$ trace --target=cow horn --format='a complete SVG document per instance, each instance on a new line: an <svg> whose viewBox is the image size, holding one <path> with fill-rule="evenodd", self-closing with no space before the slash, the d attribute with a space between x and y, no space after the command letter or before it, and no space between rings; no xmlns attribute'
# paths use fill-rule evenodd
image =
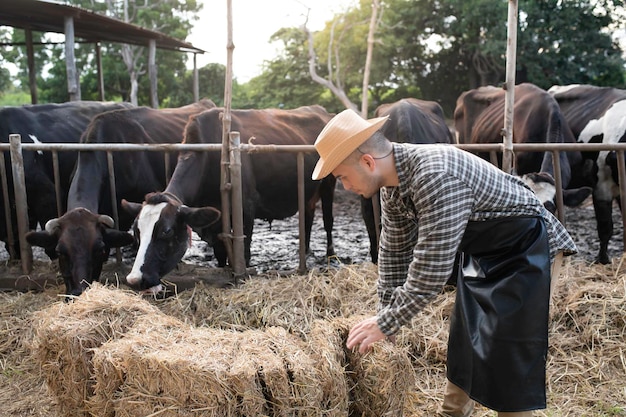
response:
<svg viewBox="0 0 626 417"><path fill-rule="evenodd" d="M114 221L110 216L106 215L99 215L98 220L101 223L110 228L113 228L115 223L114 222Z"/></svg>
<svg viewBox="0 0 626 417"><path fill-rule="evenodd" d="M59 219L57 218L53 218L46 222L45 227L44 226L45 231L51 234L55 234L56 230L60 228Z"/></svg>

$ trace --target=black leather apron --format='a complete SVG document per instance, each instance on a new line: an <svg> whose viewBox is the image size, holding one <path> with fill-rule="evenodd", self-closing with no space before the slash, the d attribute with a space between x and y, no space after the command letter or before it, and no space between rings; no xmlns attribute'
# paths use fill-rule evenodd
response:
<svg viewBox="0 0 626 417"><path fill-rule="evenodd" d="M547 232L542 218L523 217L474 222L469 222L459 250L461 254L457 278L457 292L454 310L451 318L447 365L449 380L467 392L469 396L481 404L496 411L512 412L546 408L545 369L548 341L549 296L550 290L550 262Z"/></svg>

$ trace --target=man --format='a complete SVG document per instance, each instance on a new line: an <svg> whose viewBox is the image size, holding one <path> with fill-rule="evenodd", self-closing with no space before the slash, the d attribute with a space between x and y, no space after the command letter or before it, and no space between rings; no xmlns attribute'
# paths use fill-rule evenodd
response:
<svg viewBox="0 0 626 417"><path fill-rule="evenodd" d="M576 246L560 222L546 210L532 191L519 180L476 156L450 145L419 145L391 143L379 130L386 121L386 117L365 120L352 110L345 110L333 118L318 136L315 145L320 157L313 174L313 179L320 179L331 173L342 182L346 189L366 197L381 191L382 227L379 249L378 314L355 325L348 334L347 348L359 347L361 353L368 351L374 342L391 337L441 291L453 271L458 271L456 278L457 292L455 306L451 319L447 363L447 384L443 402L438 411L439 416L462 417L471 415L476 401L504 416L532 416L532 410L546 407L545 380L550 289L550 261L559 253L571 254L576 252Z"/></svg>

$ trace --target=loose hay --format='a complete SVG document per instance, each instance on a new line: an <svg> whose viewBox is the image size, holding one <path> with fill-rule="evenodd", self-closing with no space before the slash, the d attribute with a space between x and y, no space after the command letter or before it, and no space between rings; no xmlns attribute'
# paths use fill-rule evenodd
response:
<svg viewBox="0 0 626 417"><path fill-rule="evenodd" d="M576 260L566 266L555 290L555 302L552 308L547 376L548 384L548 409L535 412L536 417L588 416L593 417L626 416L626 389L624 383L626 372L626 354L623 342L626 338L626 267L621 259L616 259L612 265L589 265ZM328 322L337 317L373 313L376 301L376 266L366 264L341 268L338 272L283 278L251 278L238 289L213 290L211 298L204 299L207 293L201 286L167 300L149 301L170 314L190 323L227 329L248 329L247 320L262 329L276 323L317 348L309 352L316 365L323 404L338 411L333 415L345 417L354 405L329 396L327 392L346 392L351 386L347 382L331 384L327 375L342 375L348 360L344 349L343 330L329 333L338 342L324 345L319 341L312 341L316 327L313 323L318 319ZM0 399L5 414L21 417L42 416L59 417L73 414L51 408L53 398L40 388L46 380L38 368L41 338L37 327L42 315L54 313L62 324L66 317L58 315L59 303L50 294L8 294L0 306L0 317L2 321L0 349ZM405 416L431 416L440 401L445 379L445 356L449 310L454 300L454 291L443 294L397 336L400 349L408 348L417 382L405 398ZM256 380L240 389L246 396L251 408L256 406L254 400L265 401L265 396L258 397ZM126 330L122 329L109 338L103 331L87 338L86 342L96 338L119 341ZM171 405L159 410L157 415L185 415ZM146 393L137 390L136 397L127 399L128 408L132 411L136 400L143 401ZM81 322L84 330L97 333L90 325L90 321L69 317L69 321ZM472 416L477 417L494 416L490 411L479 406ZM119 379L111 392L116 392L109 400L121 400ZM83 360L82 356L63 352L59 357ZM38 349L30 349L29 341L34 338ZM243 398L230 398L234 404L242 404ZM240 307L245 313L236 315ZM155 408L146 409L145 416ZM206 410L195 410L194 415ZM112 320L104 314L103 319Z"/></svg>
<svg viewBox="0 0 626 417"><path fill-rule="evenodd" d="M199 285L193 290L184 292L160 302L159 306L164 312L199 326L241 330L274 326L282 327L295 334L306 335L310 330L312 320L361 314L365 311L376 311L376 287L377 271L375 265L368 263L342 268L336 271L321 273L313 271L303 276L278 277L269 279L259 278L248 279L239 288L223 289Z"/></svg>

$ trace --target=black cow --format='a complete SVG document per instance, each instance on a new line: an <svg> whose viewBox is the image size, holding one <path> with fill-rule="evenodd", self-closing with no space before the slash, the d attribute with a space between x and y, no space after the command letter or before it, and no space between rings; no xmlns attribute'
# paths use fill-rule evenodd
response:
<svg viewBox="0 0 626 417"><path fill-rule="evenodd" d="M389 116L389 120L385 124L382 129L384 135L393 142L400 142L422 144L445 143L452 143L454 139L450 130L446 124L442 107L436 102L409 98L405 98L393 103L382 104L376 108L374 116L378 117ZM373 263L377 263L378 249L378 237L372 199L361 197L361 210L363 219L366 225L370 242L370 255Z"/></svg>
<svg viewBox="0 0 626 417"><path fill-rule="evenodd" d="M571 85L569 86L553 86L549 91L558 103L574 135L580 143L619 143L626 142L626 90L609 87L598 87L590 85ZM618 185L617 164L617 154L613 151L593 152L583 152L583 158L587 161L584 173L593 185L593 202L600 245L597 261L606 264L610 262L608 255L608 244L613 233L612 207L614 199L619 203L620 194Z"/></svg>
<svg viewBox="0 0 626 417"><path fill-rule="evenodd" d="M108 259L110 248L133 244L133 236L126 232L135 220L121 208L121 198L142 199L147 193L162 190L166 186L165 158L161 152L117 152L114 156L114 166L117 197L115 202L111 201L108 166L105 152L82 151L79 155L75 173L72 179L68 199L68 211L58 219L50 219L44 231L28 233L27 239L31 244L44 247L53 254L52 259L59 257L59 268L65 282L67 294L78 295L91 283L99 279L103 263ZM81 143L92 144L104 143L157 145L181 142L185 126L190 116L216 106L210 99L179 108L156 109L141 107L107 112L94 117L81 138ZM114 226L112 218L113 204L119 207L119 232L109 229ZM176 154L167 155L173 168L176 163Z"/></svg>
<svg viewBox="0 0 626 417"><path fill-rule="evenodd" d="M2 144L8 142L10 134L20 134L23 143L78 143L82 133L94 116L106 111L132 107L129 103L77 101L59 104L45 104L0 108L0 135ZM34 230L38 225L43 228L47 221L58 216L54 181L53 158L50 152L23 151L25 182L28 208L29 228ZM77 155L76 151L63 151L58 153L61 197L60 201L66 201L71 174L75 166ZM8 177L8 191L10 198L10 209L12 224L16 224L16 220L13 183L9 151L4 154ZM7 230L3 217L0 223L0 238L6 243L8 251ZM0 212L5 212L4 201L0 198ZM19 245L15 245L14 252L19 258Z"/></svg>
<svg viewBox="0 0 626 417"><path fill-rule="evenodd" d="M545 91L529 82L515 86L513 116L513 143L575 143L574 138L555 100ZM454 120L458 143L462 144L477 143L502 143L502 132L504 124L505 90L489 86L467 91L459 96L454 114ZM557 209L554 200L556 193L552 152L515 151L515 171L537 194L546 207L553 212ZM580 151L559 152L560 162L560 172L563 188L564 203L568 206L578 206L591 192L591 188L587 186L581 174L583 160ZM479 152L480 156L489 161L489 153Z"/></svg>
<svg viewBox="0 0 626 417"><path fill-rule="evenodd" d="M199 220L189 223L187 213L173 207L177 199L186 205L196 207L221 207L220 190L220 155L216 152L184 152L179 155L179 160L171 180L165 191L167 198L156 199L161 202L154 206L150 199L142 205L127 202L126 206L131 212L138 213L135 236L140 240L138 253L132 271L127 277L127 281L142 290L158 288L161 277L169 271L164 265L173 266L181 257L189 243L183 239L176 240L174 236L182 236L188 226L192 226L202 239L212 244L219 266L225 266L228 261L223 243L216 237L221 231L221 223L215 227L206 227L214 221L215 213L212 209ZM263 152L249 153L243 152L242 157L243 213L246 263L250 265L252 232L255 218L268 220L283 219L293 215L298 211L297 186L297 157L293 154L278 152L269 153ZM263 110L232 110L231 130L240 132L243 142L247 141L259 145L267 144L286 145L312 145L320 132L332 116L319 106L311 106L290 110L267 109ZM307 250L317 201L321 198L322 202L324 224L327 235L327 255L333 255L332 236L332 204L336 179L330 176L321 181L314 181L309 178L319 157L314 153L307 153L304 158L306 238ZM191 118L186 128L185 143L222 143L222 109L212 109Z"/></svg>

